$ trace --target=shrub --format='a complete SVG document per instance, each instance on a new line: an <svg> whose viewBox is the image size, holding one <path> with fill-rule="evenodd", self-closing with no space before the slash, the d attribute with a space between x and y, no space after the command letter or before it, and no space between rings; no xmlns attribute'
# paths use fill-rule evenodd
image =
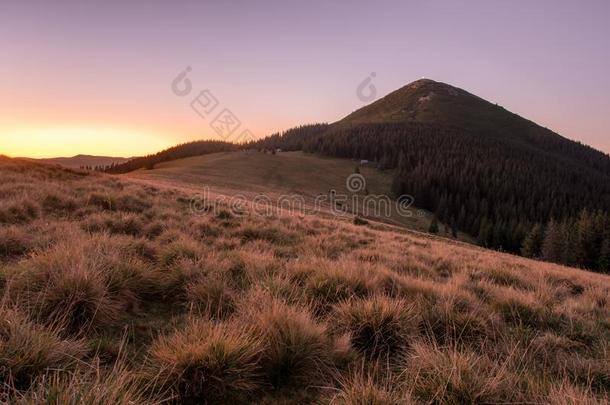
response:
<svg viewBox="0 0 610 405"><path fill-rule="evenodd" d="M384 355L394 355L401 352L409 345L410 341L418 331L418 315L413 305L402 300L383 296L375 296L364 300L356 299L345 302L337 306L332 316L336 330L350 333L352 337L352 343L357 350L369 357L378 357Z"/></svg>
<svg viewBox="0 0 610 405"><path fill-rule="evenodd" d="M172 388L183 402L218 404L242 401L261 387L261 377L259 365L261 341L247 330L234 324L214 324L204 321L192 320L184 329L166 337L161 337L153 343L150 353L151 372Z"/></svg>
<svg viewBox="0 0 610 405"><path fill-rule="evenodd" d="M367 220L360 217L356 216L353 220L354 225L362 226L363 225L368 225L369 223Z"/></svg>

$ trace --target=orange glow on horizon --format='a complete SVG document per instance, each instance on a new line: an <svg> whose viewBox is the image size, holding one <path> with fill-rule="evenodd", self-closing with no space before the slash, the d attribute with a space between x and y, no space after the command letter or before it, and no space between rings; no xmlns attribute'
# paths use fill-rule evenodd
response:
<svg viewBox="0 0 610 405"><path fill-rule="evenodd" d="M157 152L173 145L177 142L166 134L153 131L123 128L84 126L45 126L28 128L23 127L0 129L0 153L12 157L48 158L53 157L69 157L81 154L102 156L123 157L139 156Z"/></svg>

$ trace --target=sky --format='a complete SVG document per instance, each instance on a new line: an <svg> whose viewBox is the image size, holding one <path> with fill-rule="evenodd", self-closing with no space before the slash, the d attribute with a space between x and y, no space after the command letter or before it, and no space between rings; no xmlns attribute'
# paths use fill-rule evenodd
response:
<svg viewBox="0 0 610 405"><path fill-rule="evenodd" d="M576 1L414 0L392 1L173 1L66 1L0 0L0 154L12 156L49 157L85 154L128 157L155 152L179 143L202 139L242 140L250 137L257 138L304 123L333 122L366 104L357 94L358 86L369 77L379 97L423 77L448 83L471 92L568 137L610 153L610 2L606 0Z"/></svg>

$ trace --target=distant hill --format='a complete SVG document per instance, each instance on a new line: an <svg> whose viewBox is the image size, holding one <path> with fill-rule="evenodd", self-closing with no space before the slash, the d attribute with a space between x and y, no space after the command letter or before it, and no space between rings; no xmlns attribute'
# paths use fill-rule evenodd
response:
<svg viewBox="0 0 610 405"><path fill-rule="evenodd" d="M56 164L66 167L74 168L87 167L105 167L114 164L121 164L126 162L132 158L115 157L84 155L80 154L72 157L63 157L39 159L28 159L30 160L34 160L45 163Z"/></svg>
<svg viewBox="0 0 610 405"><path fill-rule="evenodd" d="M157 164L173 160L212 153L230 151L239 149L236 145L230 143L217 141L196 141L178 145L167 149L152 155L135 158L121 164L108 168L106 171L110 173L126 173L140 169L153 169Z"/></svg>
<svg viewBox="0 0 610 405"><path fill-rule="evenodd" d="M395 169L393 188L395 195L408 194L414 196L416 205L436 213L440 220L477 238L481 245L517 253L525 250L526 255L591 268L602 268L610 251L610 231L603 227L610 209L610 156L585 145L570 140L464 90L432 80L419 80L402 88L326 127L318 127L319 133L302 137L303 151L338 157L371 160L379 169ZM262 148L272 145L278 149L297 144L292 130L260 141L252 145ZM552 220L559 230L547 225ZM534 242L525 249L529 239Z"/></svg>

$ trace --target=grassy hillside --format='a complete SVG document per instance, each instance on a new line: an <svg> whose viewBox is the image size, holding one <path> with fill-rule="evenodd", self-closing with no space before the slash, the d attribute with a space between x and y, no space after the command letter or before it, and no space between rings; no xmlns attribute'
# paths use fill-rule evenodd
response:
<svg viewBox="0 0 610 405"><path fill-rule="evenodd" d="M285 195L299 195L304 197L307 204L312 207L317 196L329 196L330 189L350 197L346 207L353 208L351 203L353 194L346 187L346 180L354 171L359 162L347 159L337 159L299 152L281 152L274 155L252 151L219 153L176 160L157 165L154 170L143 170L130 173L130 177L164 182L171 184L176 183L200 188L208 186L213 190L220 190L226 195L245 194L251 199L258 195L274 196ZM384 211L375 217L373 210L368 211L370 218L426 232L430 226L431 216L428 212L413 207L411 216L401 216L393 207L387 218ZM391 195L392 171L383 172L366 165L358 168L366 181L366 188L370 195ZM356 194L361 201L365 195L364 190ZM469 240L465 235L459 234L460 239ZM325 203L325 211L329 210ZM363 209L357 211L363 213Z"/></svg>
<svg viewBox="0 0 610 405"><path fill-rule="evenodd" d="M260 403L264 404L331 403L335 404L520 403L586 404L606 403L610 382L610 277L404 233L355 225L347 220L310 215L277 215L265 218L245 210L234 212L211 197L197 216L191 211L192 187L148 185L126 179L1 159L0 167L0 402L34 404Z"/></svg>

